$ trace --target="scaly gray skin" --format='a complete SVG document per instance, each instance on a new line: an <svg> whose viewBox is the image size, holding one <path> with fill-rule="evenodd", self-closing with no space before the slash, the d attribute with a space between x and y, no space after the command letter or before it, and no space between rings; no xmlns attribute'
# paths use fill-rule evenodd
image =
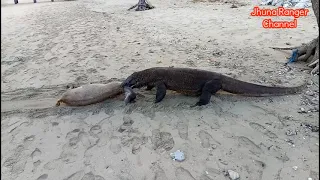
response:
<svg viewBox="0 0 320 180"><path fill-rule="evenodd" d="M265 96L278 96L298 93L302 91L306 84L296 87L271 87L245 82L214 72L196 69L186 68L158 67L151 68L136 72L132 74L122 83L122 87L140 88L146 86L147 86L147 90L151 90L155 86L157 89L155 103L162 101L166 94L166 90L172 90L184 94L200 96L199 101L193 106L199 106L209 104L212 94L213 96L217 91L222 90L235 94L247 96L254 96L258 97Z"/></svg>

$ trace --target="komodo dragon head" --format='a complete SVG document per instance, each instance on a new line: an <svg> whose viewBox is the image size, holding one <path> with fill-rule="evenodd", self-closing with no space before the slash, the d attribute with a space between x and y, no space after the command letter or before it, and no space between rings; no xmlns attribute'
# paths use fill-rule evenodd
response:
<svg viewBox="0 0 320 180"><path fill-rule="evenodd" d="M121 86L124 87L139 88L147 85L150 83L154 82L159 78L160 78L154 70L153 72L153 68L149 68L151 69L147 69L140 71L132 73L129 77L126 78L126 79L122 84Z"/></svg>

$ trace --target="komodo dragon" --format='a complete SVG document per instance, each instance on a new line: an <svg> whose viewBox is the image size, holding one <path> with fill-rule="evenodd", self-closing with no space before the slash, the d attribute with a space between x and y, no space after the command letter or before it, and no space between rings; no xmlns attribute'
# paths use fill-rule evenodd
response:
<svg viewBox="0 0 320 180"><path fill-rule="evenodd" d="M296 87L271 87L246 82L242 81L217 73L209 71L189 68L158 67L155 67L147 69L141 71L135 72L128 77L122 82L121 86L124 87L139 88L147 86L146 90L150 90L156 86L156 96L155 103L162 101L166 94L166 90L171 90L183 94L198 96L200 96L199 101L191 107L205 105L209 103L212 95L214 95L217 91L222 90L233 94L237 94L247 96L254 96L258 97L267 96L278 96L298 93L302 91L306 84Z"/></svg>

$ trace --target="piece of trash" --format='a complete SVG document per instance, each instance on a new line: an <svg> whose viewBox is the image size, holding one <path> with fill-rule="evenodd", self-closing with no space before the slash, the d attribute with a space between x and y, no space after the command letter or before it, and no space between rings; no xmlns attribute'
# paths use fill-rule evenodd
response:
<svg viewBox="0 0 320 180"><path fill-rule="evenodd" d="M313 179L309 177L308 180L313 180Z"/></svg>
<svg viewBox="0 0 320 180"><path fill-rule="evenodd" d="M307 113L307 112L304 108L300 107L302 108L299 108L298 113Z"/></svg>
<svg viewBox="0 0 320 180"><path fill-rule="evenodd" d="M170 154L171 158L175 161L177 161L181 162L185 160L185 157L183 152L179 150L175 151L177 152L171 153Z"/></svg>
<svg viewBox="0 0 320 180"><path fill-rule="evenodd" d="M292 167L295 171L299 168L297 166L294 166Z"/></svg>
<svg viewBox="0 0 320 180"><path fill-rule="evenodd" d="M209 174L208 171L206 171L204 172L208 175Z"/></svg>
<svg viewBox="0 0 320 180"><path fill-rule="evenodd" d="M241 177L240 176L237 172L230 170L228 170L228 174L231 180L237 180Z"/></svg>
<svg viewBox="0 0 320 180"><path fill-rule="evenodd" d="M298 49L294 49L292 52L291 58L290 56L288 63L287 61L287 64L297 61L296 60L298 56Z"/></svg>
<svg viewBox="0 0 320 180"><path fill-rule="evenodd" d="M297 132L290 129L286 131L286 135L289 136L297 135Z"/></svg>

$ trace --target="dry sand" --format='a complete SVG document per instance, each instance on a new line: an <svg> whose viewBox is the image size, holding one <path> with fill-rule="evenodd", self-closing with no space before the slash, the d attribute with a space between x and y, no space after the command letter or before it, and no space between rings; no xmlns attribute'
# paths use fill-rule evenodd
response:
<svg viewBox="0 0 320 180"><path fill-rule="evenodd" d="M87 0L50 2L41 0L36 5L30 0L20 0L19 4L14 5L12 1L1 1L1 88L1 180L92 180L150 180L223 180L229 178L224 176L224 170L233 170L239 173L242 180L305 180L309 177L319 180L319 135L303 124L319 125L319 112L297 113L302 106L307 111L319 105L319 76L310 78L309 71L303 64L295 63L287 67L283 66L289 53L272 50L269 46L285 47L287 42L294 46L307 42L317 35L318 31L312 9L309 16L299 18L297 29L265 29L261 27L262 17L249 17L255 1L236 2L238 8L230 8L231 3L215 2L194 3L186 0L151 0L156 9L144 12L126 11L138 0ZM251 98L220 94L213 96L210 104L204 107L190 108L198 99L171 93L159 104L153 104L155 91L136 90L140 93L136 103L125 106L121 99L113 99L94 105L82 107L54 107L56 101L66 89L67 84L83 84L93 82L107 82L113 79L122 80L135 71L154 66L169 66L198 68L220 72L247 81L269 85L294 86L308 81L310 85L302 95L262 98ZM170 157L170 153L180 149L186 153L186 160L182 162L173 161Z"/></svg>

